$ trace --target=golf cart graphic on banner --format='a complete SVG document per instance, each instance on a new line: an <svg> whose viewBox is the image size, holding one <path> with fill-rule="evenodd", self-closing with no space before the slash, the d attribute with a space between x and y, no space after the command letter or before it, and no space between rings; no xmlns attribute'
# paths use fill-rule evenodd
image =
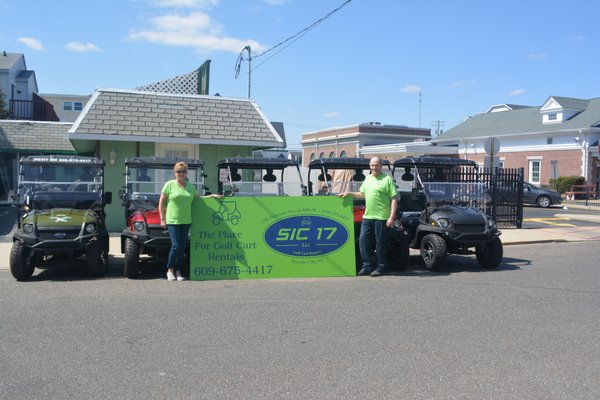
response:
<svg viewBox="0 0 600 400"><path fill-rule="evenodd" d="M235 200L197 199L193 208L193 220L190 238L190 279L195 280L286 278L294 277L355 276L352 200L333 197L243 197Z"/></svg>
<svg viewBox="0 0 600 400"><path fill-rule="evenodd" d="M229 200L225 200L220 203L219 210L215 212L212 217L212 223L215 225L219 225L223 221L229 222L233 225L237 225L242 216L237 207L236 201Z"/></svg>

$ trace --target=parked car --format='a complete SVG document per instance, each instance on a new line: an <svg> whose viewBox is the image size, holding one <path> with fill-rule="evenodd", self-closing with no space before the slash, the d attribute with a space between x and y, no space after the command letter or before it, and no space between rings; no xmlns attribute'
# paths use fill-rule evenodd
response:
<svg viewBox="0 0 600 400"><path fill-rule="evenodd" d="M121 251L124 255L124 275L131 279L139 277L142 270L141 256L145 255L144 259L148 258L155 261L166 260L171 246L171 242L168 231L161 226L158 205L161 191L166 181L172 179L173 174L172 170L175 163L181 161L187 162L188 168L187 178L196 188L199 193L204 194L207 189L204 185L203 161L195 159L180 159L172 157L136 157L125 159L125 187L118 193L125 208L125 227L121 234Z"/></svg>
<svg viewBox="0 0 600 400"><path fill-rule="evenodd" d="M417 157L400 159L394 162L393 176L397 177L396 182L399 188L399 210L403 227L408 232L409 247L419 250L426 268L435 271L443 269L449 254L467 255L475 253L477 261L484 269L495 269L503 260L503 246L499 237L501 233L497 228L494 220L478 208L491 200L485 184L479 180L477 164L471 160L442 157Z"/></svg>
<svg viewBox="0 0 600 400"><path fill-rule="evenodd" d="M309 195L318 196L325 195L335 195L346 191L358 192L365 178L370 172L370 159L364 158L342 157L344 158L321 158L313 160L309 163L308 179ZM387 261L392 269L403 269L408 265L409 250L406 232L402 229L399 213L396 222L388 242ZM359 246L359 239L362 221L365 210L365 199L353 199L354 228L355 236L355 257L357 273L362 267L361 256ZM392 175L391 163L387 160L382 160L384 174Z"/></svg>
<svg viewBox="0 0 600 400"><path fill-rule="evenodd" d="M523 204L534 204L540 207L545 208L551 205L557 205L562 203L562 198L560 193L554 190L550 189L541 188L530 183L524 181L523 190Z"/></svg>
<svg viewBox="0 0 600 400"><path fill-rule="evenodd" d="M19 281L29 280L36 268L48 268L81 258L86 261L88 273L93 276L100 276L106 274L108 269L109 237L105 222L105 206L111 203L112 193L104 191L104 160L94 157L59 155L22 156L19 163L18 192L14 197L18 215L18 228L13 237L13 244L10 256L10 267L12 275Z"/></svg>

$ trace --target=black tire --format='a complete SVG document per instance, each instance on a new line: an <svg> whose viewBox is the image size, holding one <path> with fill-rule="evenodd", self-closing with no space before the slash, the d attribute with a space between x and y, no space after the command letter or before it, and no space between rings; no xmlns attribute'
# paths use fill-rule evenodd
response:
<svg viewBox="0 0 600 400"><path fill-rule="evenodd" d="M536 202L539 207L545 208L549 207L552 203L550 197L543 195L538 197Z"/></svg>
<svg viewBox="0 0 600 400"><path fill-rule="evenodd" d="M439 271L445 266L447 257L447 246L445 240L437 234L429 234L424 236L421 242L420 248L421 256L427 269L434 271Z"/></svg>
<svg viewBox="0 0 600 400"><path fill-rule="evenodd" d="M97 277L105 275L108 271L108 243L106 240L98 239L91 244L87 249L87 272L92 276Z"/></svg>
<svg viewBox="0 0 600 400"><path fill-rule="evenodd" d="M493 241L477 246L476 251L476 257L478 261L482 268L489 269L495 269L499 266L502 261L503 255L503 246L501 241L497 236Z"/></svg>
<svg viewBox="0 0 600 400"><path fill-rule="evenodd" d="M26 247L24 243L20 241L15 241L11 249L10 256L10 269L13 276L17 281L25 281L30 279L34 272L35 266L29 254L30 250Z"/></svg>
<svg viewBox="0 0 600 400"><path fill-rule="evenodd" d="M404 237L397 237L390 240L388 244L387 255L387 261L391 269L397 271L406 269L408 265L410 252L408 240Z"/></svg>
<svg viewBox="0 0 600 400"><path fill-rule="evenodd" d="M139 261L140 257L138 244L130 238L125 238L124 267L124 274L127 278L132 279L137 278L139 274L140 270L140 266Z"/></svg>

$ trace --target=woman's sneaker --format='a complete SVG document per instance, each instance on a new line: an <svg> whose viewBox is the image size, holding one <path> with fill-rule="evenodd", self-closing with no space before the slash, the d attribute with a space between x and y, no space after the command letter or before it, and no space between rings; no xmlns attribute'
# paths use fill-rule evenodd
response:
<svg viewBox="0 0 600 400"><path fill-rule="evenodd" d="M177 281L184 281L185 279L185 277L181 275L182 274L178 271L176 271L176 277Z"/></svg>
<svg viewBox="0 0 600 400"><path fill-rule="evenodd" d="M170 271L168 271L167 274L167 280L170 281L175 281L176 279L175 275Z"/></svg>

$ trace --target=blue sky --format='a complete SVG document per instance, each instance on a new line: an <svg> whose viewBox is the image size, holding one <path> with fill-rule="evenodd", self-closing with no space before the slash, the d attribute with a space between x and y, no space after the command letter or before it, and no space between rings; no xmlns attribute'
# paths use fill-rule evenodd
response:
<svg viewBox="0 0 600 400"><path fill-rule="evenodd" d="M442 121L446 130L460 123L465 117L486 111L491 105L504 103L540 106L550 95L583 98L600 97L600 37L596 22L600 6L593 0L563 2L546 0L488 2L479 0L433 1L379 0L189 0L29 0L0 0L0 51L24 53L28 69L35 70L40 93L91 94L97 87L128 89L191 72L207 59L211 60L210 94L246 98L248 90L248 62L243 61L239 77L235 79L235 64L242 49L249 44L254 52L251 95L270 120L284 122L290 148L299 148L300 134L330 127L350 125L370 121L427 128L437 127L436 121ZM337 12L284 48L260 54L292 36L342 5Z"/></svg>

